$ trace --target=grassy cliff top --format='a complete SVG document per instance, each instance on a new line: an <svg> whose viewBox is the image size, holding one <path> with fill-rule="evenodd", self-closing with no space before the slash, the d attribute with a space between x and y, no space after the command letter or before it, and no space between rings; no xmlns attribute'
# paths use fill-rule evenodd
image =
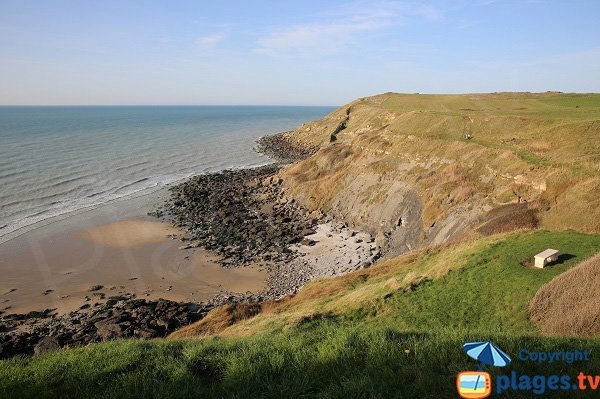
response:
<svg viewBox="0 0 600 399"><path fill-rule="evenodd" d="M432 225L450 225L457 212L461 212L464 225L475 225L485 212L500 206L521 201L537 204L540 208L537 216L541 227L554 230L571 229L590 232L600 232L600 102L600 94L567 94L550 92L546 93L512 93L445 95L399 94L389 93L360 99L340 108L321 120L305 124L288 135L296 140L320 146L321 150L314 156L286 170L290 194L301 199L309 207L335 210L342 204L357 200L365 205L342 211L350 224L369 230L368 219L380 224L393 223L401 209L393 210L381 218L368 208L375 203L383 204L398 191L394 186L401 182L411 189L422 202L422 219L425 231ZM436 244L445 241L442 237L430 240Z"/></svg>
<svg viewBox="0 0 600 399"><path fill-rule="evenodd" d="M318 144L328 140L330 131L336 121L344 118L348 112L350 117L348 125L349 131L356 130L356 126L360 124L371 129L389 127L389 133L406 133L424 137L443 138L449 140L463 140L465 132L502 144L506 139L537 140L560 146L596 137L600 115L600 94L548 93L507 93L440 95L434 94L405 94L389 93L359 99L338 109L322 120L309 123L297 130L297 135ZM580 156L593 155L589 148L594 148L595 162L600 161L599 144L589 141L584 148L562 148L581 162ZM530 145L522 141L510 145L547 155L554 148L541 145ZM570 127L570 134L560 137L561 128ZM302 131L311 133L302 135Z"/></svg>

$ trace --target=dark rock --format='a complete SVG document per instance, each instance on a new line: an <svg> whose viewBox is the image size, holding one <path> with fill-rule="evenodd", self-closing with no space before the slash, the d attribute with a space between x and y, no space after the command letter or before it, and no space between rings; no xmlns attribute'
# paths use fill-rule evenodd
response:
<svg viewBox="0 0 600 399"><path fill-rule="evenodd" d="M283 252L289 244L299 241L304 235L312 233L313 219L306 210L300 207L295 201L282 199L280 185L281 179L276 175L280 167L276 165L269 165L258 168L239 170L228 170L216 173L196 176L177 186L171 188L171 198L167 205L171 221L176 225L184 225L193 240L193 247L202 246L220 255L219 263L225 267L234 267L272 259L272 252ZM185 244L181 249L189 247ZM290 253L289 257L295 256Z"/></svg>
<svg viewBox="0 0 600 399"><path fill-rule="evenodd" d="M135 337L148 339L153 338L160 336L160 334L155 330L151 328L147 328L141 327L139 328L134 329L133 335L135 336Z"/></svg>
<svg viewBox="0 0 600 399"><path fill-rule="evenodd" d="M304 238L301 242L302 245L311 246L317 245L315 244L318 242L307 238Z"/></svg>
<svg viewBox="0 0 600 399"><path fill-rule="evenodd" d="M54 351L60 349L60 343L56 337L47 336L40 339L38 343L34 346L34 354L38 355Z"/></svg>
<svg viewBox="0 0 600 399"><path fill-rule="evenodd" d="M262 137L258 140L256 150L284 164L295 162L309 157L317 152L318 148L295 140L286 132L278 134Z"/></svg>
<svg viewBox="0 0 600 399"><path fill-rule="evenodd" d="M98 337L105 340L110 339L119 338L123 336L121 326L113 323L114 324L100 324L97 328L97 333Z"/></svg>

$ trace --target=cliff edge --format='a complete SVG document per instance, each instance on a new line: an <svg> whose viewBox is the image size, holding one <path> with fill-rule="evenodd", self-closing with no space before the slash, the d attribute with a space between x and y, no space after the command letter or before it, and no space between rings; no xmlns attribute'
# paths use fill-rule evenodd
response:
<svg viewBox="0 0 600 399"><path fill-rule="evenodd" d="M308 123L285 135L286 140L320 148L315 154L286 168L281 174L288 194L298 200L309 210L321 209L341 219L350 226L373 234L384 251L394 255L421 247L520 229L542 228L550 230L572 230L600 233L600 94L567 94L550 92L545 93L506 93L457 95L385 94L360 99L342 107L320 120Z"/></svg>

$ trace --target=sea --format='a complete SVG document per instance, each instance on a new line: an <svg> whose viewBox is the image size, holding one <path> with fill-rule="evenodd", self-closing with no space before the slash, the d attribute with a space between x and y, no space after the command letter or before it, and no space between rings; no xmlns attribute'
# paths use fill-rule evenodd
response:
<svg viewBox="0 0 600 399"><path fill-rule="evenodd" d="M0 106L0 243L30 229L40 222L121 200L154 192L194 175L232 168L247 168L266 164L273 161L253 150L258 137L298 128L302 123L321 118L332 111L335 107L281 106L35 106Z"/></svg>

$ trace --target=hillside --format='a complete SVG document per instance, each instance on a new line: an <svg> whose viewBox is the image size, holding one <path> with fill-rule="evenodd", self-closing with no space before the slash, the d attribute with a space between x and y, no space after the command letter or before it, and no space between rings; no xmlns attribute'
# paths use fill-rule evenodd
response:
<svg viewBox="0 0 600 399"><path fill-rule="evenodd" d="M511 93L461 95L406 95L389 93L355 101L335 111L322 120L309 123L288 134L291 139L319 147L320 151L314 156L287 169L283 175L290 196L297 198L310 209L324 208L343 219L349 224L377 235L379 243L395 254L422 246L520 228L539 227L552 230L572 229L600 233L600 95L545 93L541 94Z"/></svg>
<svg viewBox="0 0 600 399"><path fill-rule="evenodd" d="M202 320L172 334L172 339L203 335L216 335L224 337L252 335L267 332L280 332L307 321L326 319L344 324L394 326L406 331L459 330L486 332L506 329L514 333L539 334L539 329L529 321L529 303L541 286L579 262L596 253L600 247L600 236L571 232L539 231L501 234L475 241L416 251L381 262L372 268L352 273L338 278L319 280L308 284L298 295L265 304L259 308L246 305L233 306L215 311ZM547 246L559 247L568 255L557 265L541 270L526 265L533 255ZM600 334L598 329L591 334Z"/></svg>

